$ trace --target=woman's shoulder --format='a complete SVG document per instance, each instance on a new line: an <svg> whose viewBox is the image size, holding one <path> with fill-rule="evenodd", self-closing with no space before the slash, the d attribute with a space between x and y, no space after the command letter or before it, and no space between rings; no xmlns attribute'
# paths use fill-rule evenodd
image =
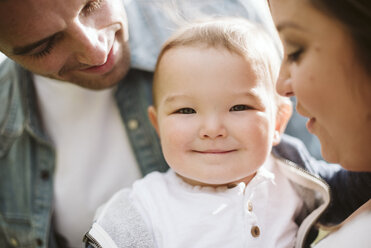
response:
<svg viewBox="0 0 371 248"><path fill-rule="evenodd" d="M365 248L370 247L371 241L371 237L368 230L369 226L371 222L371 199L358 209L344 221L340 224L336 226L330 228L327 235L314 246L316 248L335 247L339 248L346 247L350 247Z"/></svg>

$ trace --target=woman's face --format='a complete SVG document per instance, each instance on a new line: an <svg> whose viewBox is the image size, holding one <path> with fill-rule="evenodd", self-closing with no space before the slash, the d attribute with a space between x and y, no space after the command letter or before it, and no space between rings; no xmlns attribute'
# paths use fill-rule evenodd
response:
<svg viewBox="0 0 371 248"><path fill-rule="evenodd" d="M278 92L282 95L295 95L297 99L297 112L309 118L307 125L308 130L319 138L322 146L322 153L325 159L330 162L339 163L347 169L357 171L371 171L371 154L369 146L371 139L371 97L370 76L356 57L350 37L340 22L312 7L308 1L300 0L270 0L271 13L284 47L285 57L281 67L280 75L277 85Z"/></svg>

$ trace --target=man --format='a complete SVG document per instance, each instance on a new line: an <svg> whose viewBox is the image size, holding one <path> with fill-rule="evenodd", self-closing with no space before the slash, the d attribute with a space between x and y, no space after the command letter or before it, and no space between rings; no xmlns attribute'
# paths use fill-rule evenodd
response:
<svg viewBox="0 0 371 248"><path fill-rule="evenodd" d="M131 185L133 181L154 170L165 171L167 166L163 159L157 138L147 119L147 107L151 102L151 88L152 72L157 54L162 43L176 25L163 11L162 1L128 1L125 10L122 0L0 0L0 51L9 58L0 67L0 247L80 247L82 236L91 224L95 210L120 188ZM262 20L255 7L248 1L215 1L179 1L179 13L186 15L202 10L207 14L229 14L245 16L256 21Z"/></svg>

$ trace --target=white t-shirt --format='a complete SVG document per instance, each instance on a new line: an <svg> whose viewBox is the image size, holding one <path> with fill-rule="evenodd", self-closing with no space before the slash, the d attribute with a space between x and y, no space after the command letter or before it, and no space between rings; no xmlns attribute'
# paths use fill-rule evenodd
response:
<svg viewBox="0 0 371 248"><path fill-rule="evenodd" d="M71 84L35 75L34 78L39 104L41 110L43 123L55 146L56 152L56 165L54 179L54 218L57 232L63 235L69 241L70 247L81 247L83 234L89 229L96 209L110 198L113 193L124 187L130 187L135 180L141 177L138 165L128 139L123 122L113 96L115 89L108 89L97 91L85 89Z"/></svg>
<svg viewBox="0 0 371 248"><path fill-rule="evenodd" d="M294 221L303 206L303 201L297 194L289 181L280 171L279 167L274 164L273 159L269 159L259 170L257 174L248 185L241 183L234 188L220 187L216 188L210 187L192 186L186 183L170 169L167 173L154 172L134 183L131 196L134 204L152 231L157 247L166 248L190 248L231 247L235 248L244 247L285 248L294 247L298 226Z"/></svg>

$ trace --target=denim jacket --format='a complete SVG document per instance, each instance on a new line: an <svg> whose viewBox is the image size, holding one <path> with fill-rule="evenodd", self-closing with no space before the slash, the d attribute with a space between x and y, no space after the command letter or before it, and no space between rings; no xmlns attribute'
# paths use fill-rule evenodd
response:
<svg viewBox="0 0 371 248"><path fill-rule="evenodd" d="M47 247L48 237L51 230L51 225L53 190L53 175L55 167L55 151L49 139L43 129L40 121L31 74L10 60L6 60L0 67L0 194L0 247ZM164 171L168 168L160 152L160 146L156 134L147 119L147 107L151 101L151 73L132 69L122 82L120 82L115 95L130 140L141 171L143 175L155 170ZM48 247L55 247L52 243Z"/></svg>

